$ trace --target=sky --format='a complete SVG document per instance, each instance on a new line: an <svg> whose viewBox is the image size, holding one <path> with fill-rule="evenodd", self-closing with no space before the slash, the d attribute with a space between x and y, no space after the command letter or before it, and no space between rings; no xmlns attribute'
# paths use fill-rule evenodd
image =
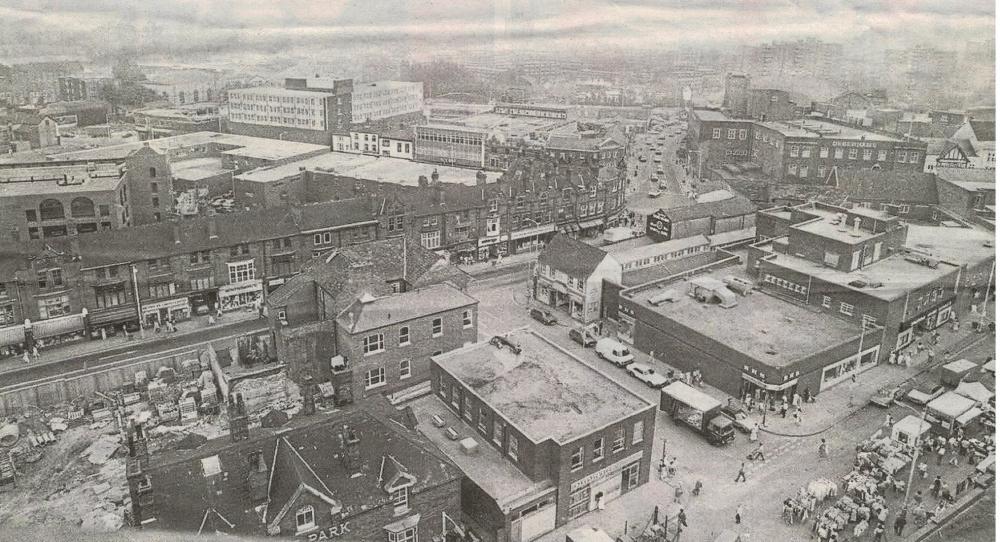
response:
<svg viewBox="0 0 1000 542"><path fill-rule="evenodd" d="M394 52L495 48L503 52L526 49L599 50L662 50L683 47L727 47L810 37L840 43L874 43L887 48L924 44L944 48L962 49L966 41L991 39L995 31L995 4L990 0L941 1L923 0L496 0L383 0L5 0L0 7L0 44L5 55L34 52L94 55L132 49L143 55L167 55L274 52L290 47L317 46L353 52L375 47Z"/></svg>

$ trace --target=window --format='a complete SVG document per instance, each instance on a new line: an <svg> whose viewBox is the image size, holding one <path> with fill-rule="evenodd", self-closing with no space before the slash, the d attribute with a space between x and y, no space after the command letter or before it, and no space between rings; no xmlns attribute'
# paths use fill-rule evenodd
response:
<svg viewBox="0 0 1000 542"><path fill-rule="evenodd" d="M872 160L872 150L870 149L864 149L862 155L862 159L868 161Z"/></svg>
<svg viewBox="0 0 1000 542"><path fill-rule="evenodd" d="M736 139L737 135L737 130L735 129L728 129L727 132L727 139L732 140Z"/></svg>
<svg viewBox="0 0 1000 542"><path fill-rule="evenodd" d="M825 295L823 296L822 297L822 307L826 308L830 308L832 300L830 296Z"/></svg>
<svg viewBox="0 0 1000 542"><path fill-rule="evenodd" d="M642 442L644 435L644 420L639 420L634 422L632 438L632 444L634 445Z"/></svg>
<svg viewBox="0 0 1000 542"><path fill-rule="evenodd" d="M791 163L792 164L788 164L787 170L788 174L793 175L797 174L797 164Z"/></svg>
<svg viewBox="0 0 1000 542"><path fill-rule="evenodd" d="M624 428L620 427L615 430L615 437L612 444L612 453L617 453L624 450L625 436L624 432Z"/></svg>
<svg viewBox="0 0 1000 542"><path fill-rule="evenodd" d="M843 148L835 148L834 151L834 158L837 159L842 159L843 157Z"/></svg>
<svg viewBox="0 0 1000 542"><path fill-rule="evenodd" d="M409 359L402 359L399 364L399 375L400 379L407 379L412 376L411 369L411 363Z"/></svg>
<svg viewBox="0 0 1000 542"><path fill-rule="evenodd" d="M61 269L53 269L49 272L51 276L51 282L52 286L57 287L63 285L63 278Z"/></svg>
<svg viewBox="0 0 1000 542"><path fill-rule="evenodd" d="M589 510L591 492L591 488L590 484L570 493L570 500L569 513L570 517L575 518L584 514Z"/></svg>
<svg viewBox="0 0 1000 542"><path fill-rule="evenodd" d="M874 328L877 324L876 318L865 313L862 317L862 325L864 329L870 329Z"/></svg>
<svg viewBox="0 0 1000 542"><path fill-rule="evenodd" d="M43 221L46 220L63 219L65 216L63 205L58 200L50 199L42 201L39 207L39 213Z"/></svg>
<svg viewBox="0 0 1000 542"><path fill-rule="evenodd" d="M790 145L789 148L789 156L794 157L798 157L799 155L799 147L795 145Z"/></svg>
<svg viewBox="0 0 1000 542"><path fill-rule="evenodd" d="M109 308L119 306L126 302L126 296L124 288L118 286L107 288L95 288L95 297L97 308Z"/></svg>
<svg viewBox="0 0 1000 542"><path fill-rule="evenodd" d="M900 163L905 163L906 161L906 151L898 151L897 154L897 161Z"/></svg>
<svg viewBox="0 0 1000 542"><path fill-rule="evenodd" d="M366 336L363 340L363 347L365 355L384 351L384 336L381 332Z"/></svg>
<svg viewBox="0 0 1000 542"><path fill-rule="evenodd" d="M398 532L388 532L388 542L417 542L417 531L416 527L414 527Z"/></svg>
<svg viewBox="0 0 1000 542"><path fill-rule="evenodd" d="M150 188L152 193L158 193L158 183L154 182L151 182L150 184Z"/></svg>
<svg viewBox="0 0 1000 542"><path fill-rule="evenodd" d="M158 207L159 205L159 198L155 196L151 198L152 206L154 207Z"/></svg>
<svg viewBox="0 0 1000 542"><path fill-rule="evenodd" d="M829 148L827 147L820 147L819 152L820 159L821 158L827 158L829 155Z"/></svg>
<svg viewBox="0 0 1000 542"><path fill-rule="evenodd" d="M148 287L150 297L155 298L167 297L175 293L175 284L172 282L165 283L151 284Z"/></svg>
<svg viewBox="0 0 1000 542"><path fill-rule="evenodd" d="M440 232L441 231L437 230L432 232L421 232L421 244L424 248L431 249L440 248Z"/></svg>
<svg viewBox="0 0 1000 542"><path fill-rule="evenodd" d="M408 508L408 487L404 487L397 490L393 491L390 497L391 501L395 507L404 509Z"/></svg>
<svg viewBox="0 0 1000 542"><path fill-rule="evenodd" d="M36 222L37 220L37 212L33 209L28 209L30 210L25 210L26 220L29 222Z"/></svg>
<svg viewBox="0 0 1000 542"><path fill-rule="evenodd" d="M919 152L917 151L911 151L910 154L910 163L917 163L919 159Z"/></svg>
<svg viewBox="0 0 1000 542"><path fill-rule="evenodd" d="M817 176L821 178L824 178L826 174L826 169L825 165L819 165L817 171Z"/></svg>
<svg viewBox="0 0 1000 542"><path fill-rule="evenodd" d="M295 517L296 521L296 528L299 532L310 529L315 528L315 523L314 508L311 506L306 506L297 510ZM152 167L150 171L156 171Z"/></svg>
<svg viewBox="0 0 1000 542"><path fill-rule="evenodd" d="M499 419L495 419L494 423L493 438L494 443L498 446L502 446L504 436L504 432L505 426L504 422Z"/></svg>
<svg viewBox="0 0 1000 542"><path fill-rule="evenodd" d="M367 371L365 378L365 388L370 389L384 385L386 383L385 374L385 369L381 367Z"/></svg>
<svg viewBox="0 0 1000 542"><path fill-rule="evenodd" d="M715 139L720 139L721 137L721 129L719 128L713 128L712 133L712 138Z"/></svg>
<svg viewBox="0 0 1000 542"><path fill-rule="evenodd" d="M68 315L71 311L68 294L60 296L43 299L38 301L38 308L40 319L45 319Z"/></svg>
<svg viewBox="0 0 1000 542"><path fill-rule="evenodd" d="M198 278L194 278L190 280L191 290L203 290L207 289L214 288L214 276L208 276L210 277Z"/></svg>
<svg viewBox="0 0 1000 542"><path fill-rule="evenodd" d="M149 170L149 177L152 178L156 178L157 176L157 171L155 167L150 167Z"/></svg>
<svg viewBox="0 0 1000 542"><path fill-rule="evenodd" d="M575 449L571 456L570 461L570 470L576 470L583 467L583 454L584 450L582 446Z"/></svg>
<svg viewBox="0 0 1000 542"><path fill-rule="evenodd" d="M509 457L516 461L517 461L518 457L518 441L516 436L513 434L509 436L508 441L507 453Z"/></svg>
<svg viewBox="0 0 1000 542"><path fill-rule="evenodd" d="M879 150L877 155L879 161L885 161L887 158L887 151L883 150Z"/></svg>
<svg viewBox="0 0 1000 542"><path fill-rule="evenodd" d="M443 323L441 318L435 318L432 322L432 337L440 337L443 333Z"/></svg>
<svg viewBox="0 0 1000 542"><path fill-rule="evenodd" d="M467 329L472 327L473 323L471 310L463 310L463 328Z"/></svg>
<svg viewBox="0 0 1000 542"><path fill-rule="evenodd" d="M801 157L806 158L810 157L811 155L811 148L809 147L802 147L801 152Z"/></svg>
<svg viewBox="0 0 1000 542"><path fill-rule="evenodd" d="M248 261L228 264L229 274L229 279L231 284L253 280L255 277L255 267L253 259Z"/></svg>
<svg viewBox="0 0 1000 542"><path fill-rule="evenodd" d="M399 328L399 346L405 346L410 344L410 332L408 326L404 326Z"/></svg>
<svg viewBox="0 0 1000 542"><path fill-rule="evenodd" d="M742 140L746 140L747 136L747 131L746 129L743 129L739 130L739 139Z"/></svg>
<svg viewBox="0 0 1000 542"><path fill-rule="evenodd" d="M604 456L604 438L600 438L593 441L592 452L592 462L596 462L602 460Z"/></svg>
<svg viewBox="0 0 1000 542"><path fill-rule="evenodd" d="M841 302L840 305L839 312L847 316L853 316L854 307L852 304Z"/></svg>

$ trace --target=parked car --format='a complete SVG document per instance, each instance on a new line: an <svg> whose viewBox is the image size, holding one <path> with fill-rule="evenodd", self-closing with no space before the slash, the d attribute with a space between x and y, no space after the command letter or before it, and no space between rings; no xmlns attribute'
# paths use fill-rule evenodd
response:
<svg viewBox="0 0 1000 542"><path fill-rule="evenodd" d="M646 158L645 155L640 155L638 159L641 162L646 162Z"/></svg>
<svg viewBox="0 0 1000 542"><path fill-rule="evenodd" d="M572 340L585 347L590 347L597 344L597 339L586 330L579 328L571 328L569 331L569 335Z"/></svg>
<svg viewBox="0 0 1000 542"><path fill-rule="evenodd" d="M635 378L654 388L661 388L668 383L668 379L664 376L658 373L651 367L645 364L634 363L628 366L627 370L630 375Z"/></svg>
<svg viewBox="0 0 1000 542"><path fill-rule="evenodd" d="M634 356L627 347L619 342L609 338L598 339L595 350L599 358L607 360L620 367L626 367L634 360Z"/></svg>
<svg viewBox="0 0 1000 542"><path fill-rule="evenodd" d="M530 311L530 316L534 319L546 325L553 325L558 322L557 318L549 311L544 309L536 308L532 308Z"/></svg>
<svg viewBox="0 0 1000 542"><path fill-rule="evenodd" d="M658 188L652 188L648 193L648 197L652 198L656 198L660 196L662 193Z"/></svg>

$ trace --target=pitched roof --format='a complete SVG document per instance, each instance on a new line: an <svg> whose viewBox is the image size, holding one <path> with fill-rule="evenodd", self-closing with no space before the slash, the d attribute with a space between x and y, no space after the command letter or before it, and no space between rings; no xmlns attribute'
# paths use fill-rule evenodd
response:
<svg viewBox="0 0 1000 542"><path fill-rule="evenodd" d="M479 302L449 284L437 284L428 287L371 299L362 295L337 316L338 325L349 333L358 333L405 322L421 317L476 304Z"/></svg>
<svg viewBox="0 0 1000 542"><path fill-rule="evenodd" d="M935 174L940 179L950 182L979 183L988 183L992 184L996 182L996 170L992 170L969 168L937 168Z"/></svg>
<svg viewBox="0 0 1000 542"><path fill-rule="evenodd" d="M587 279L607 255L603 250L578 240L562 234L557 234L542 251L539 255L538 260L540 264L547 265L572 277L580 279Z"/></svg>
<svg viewBox="0 0 1000 542"><path fill-rule="evenodd" d="M938 197L936 180L933 174L898 170L846 170L839 178L839 186L850 199L869 201L902 202L931 205L938 203Z"/></svg>
<svg viewBox="0 0 1000 542"><path fill-rule="evenodd" d="M338 504L346 519L385 505L389 497L379 477L384 457L398 458L402 467L415 479L411 490L415 493L461 479L462 473L419 433L398 422L399 414L380 396L367 399L351 409L310 416L297 416L281 428L252 430L249 440L232 442L228 435L211 440L196 450L166 452L152 455L145 471L157 496L157 525L164 530L196 532L202 527L208 510L218 514L230 525L225 531L245 535L265 535L267 526L249 498L244 474L248 453L260 451L269 477L267 521L271 520L298 493L315 491ZM202 459L217 456L221 471L230 475L203 476ZM352 431L361 441L351 444L346 437Z"/></svg>
<svg viewBox="0 0 1000 542"><path fill-rule="evenodd" d="M969 122L974 134L979 142L995 141L995 121L979 120L970 120Z"/></svg>
<svg viewBox="0 0 1000 542"><path fill-rule="evenodd" d="M701 203L669 209L664 209L663 213L674 222L689 220L708 217L721 218L755 213L758 207L744 196L736 195L734 197L724 200Z"/></svg>

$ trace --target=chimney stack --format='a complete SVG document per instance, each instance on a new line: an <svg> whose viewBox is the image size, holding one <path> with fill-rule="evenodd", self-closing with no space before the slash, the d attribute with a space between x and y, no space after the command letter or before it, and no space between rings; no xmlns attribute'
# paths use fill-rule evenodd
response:
<svg viewBox="0 0 1000 542"><path fill-rule="evenodd" d="M242 394L235 394L235 402L232 395L230 397L228 409L231 441L236 442L249 439L248 418L243 400Z"/></svg>
<svg viewBox="0 0 1000 542"><path fill-rule="evenodd" d="M859 217L855 217L854 222L853 236L859 236L860 234L861 218Z"/></svg>
<svg viewBox="0 0 1000 542"><path fill-rule="evenodd" d="M314 414L316 410L315 403L315 398L314 396L315 392L311 375L306 374L303 379L302 393L303 397L303 415L310 415Z"/></svg>

